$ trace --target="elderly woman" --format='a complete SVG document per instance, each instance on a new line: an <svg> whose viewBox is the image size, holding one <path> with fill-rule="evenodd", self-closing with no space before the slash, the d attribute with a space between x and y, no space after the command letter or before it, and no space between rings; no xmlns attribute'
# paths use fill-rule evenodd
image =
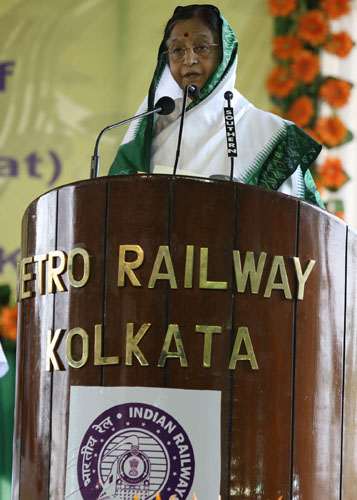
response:
<svg viewBox="0 0 357 500"><path fill-rule="evenodd" d="M130 174L140 172L153 172L156 166L173 167L175 158L184 90L187 85L197 85L201 91L200 96L190 102L187 108L181 148L180 167L194 175L205 177L220 175L228 176L230 172L230 163L227 156L226 136L223 109L228 104L223 95L229 90L234 94L231 103L234 110L238 150L233 176L236 181L281 191L324 206L310 174L309 167L319 154L321 146L294 124L270 113L257 109L234 88L236 74L238 42L232 29L216 7L209 5L191 5L184 7L177 7L167 24L159 51L157 65L148 95L137 112L153 109L155 101L166 94L175 100L175 110L171 115L142 118L139 124L132 124L127 133L110 170L110 174Z"/></svg>

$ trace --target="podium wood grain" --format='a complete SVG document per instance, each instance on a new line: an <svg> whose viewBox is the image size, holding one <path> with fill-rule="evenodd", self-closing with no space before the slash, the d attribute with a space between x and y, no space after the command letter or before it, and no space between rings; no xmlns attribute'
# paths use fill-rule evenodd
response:
<svg viewBox="0 0 357 500"><path fill-rule="evenodd" d="M90 254L90 278L83 288L71 287L64 272L63 280L68 291L38 295L34 281L26 285L36 293L20 303L15 433L13 500L59 500L64 498L66 470L70 386L142 386L221 391L221 499L241 500L245 499L353 500L357 478L357 464L354 450L357 442L356 397L357 350L355 314L357 250L356 233L334 216L305 202L271 191L235 183L159 175L102 178L61 187L44 195L30 205L23 219L22 258L60 250L68 254L73 248L82 247ZM47 331L62 329L62 337L75 327L83 328L89 337L89 359L82 368L72 368L66 361L65 341L63 337L58 350L63 365L59 371L45 371ZM267 256L258 293L252 293L249 280L244 293L237 291L232 250L239 250L243 262L247 252L254 252L256 262L263 251ZM144 263L134 271L142 286L134 288L126 276L125 287L118 286L118 254L120 245L140 245L144 252ZM169 246L178 288L172 289L166 280L158 280L153 290L147 287L159 246ZM167 359L164 367L158 367L158 360L169 324L178 325L188 365L182 368L179 359ZM238 361L235 370L228 369L237 329L248 327L259 369L253 370L249 361ZM142 366L134 355L131 364L126 364L126 327L132 322L135 334L143 323L152 323L139 345L149 365ZM283 290L273 290L269 299L264 293L272 263L277 256L284 262L292 298L286 298ZM317 262L305 286L304 300L297 300L297 282L293 262L293 256L299 257L304 272L309 259ZM227 282L226 289L199 289L200 248L208 248L207 280ZM222 329L213 335L210 367L203 366L204 334L196 331L196 325L214 325ZM94 365L94 333L95 325L102 325L102 357L119 357L119 363ZM188 245L194 246L192 288L184 288L186 250ZM76 336L72 340L72 359L79 360L84 354ZM35 272L35 264L29 264L27 272ZM283 279L278 271L276 281Z"/></svg>

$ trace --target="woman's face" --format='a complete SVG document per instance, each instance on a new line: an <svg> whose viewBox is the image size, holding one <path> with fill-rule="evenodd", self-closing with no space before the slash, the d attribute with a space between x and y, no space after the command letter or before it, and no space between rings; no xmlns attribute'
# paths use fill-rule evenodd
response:
<svg viewBox="0 0 357 500"><path fill-rule="evenodd" d="M172 74L175 80L182 89L187 85L197 85L201 90L210 76L214 73L221 61L221 46L210 46L219 42L216 35L198 18L194 18L178 22L173 28L167 42L169 66ZM190 47L180 56L175 55L172 51L192 46L196 47L209 46L208 54L198 55Z"/></svg>

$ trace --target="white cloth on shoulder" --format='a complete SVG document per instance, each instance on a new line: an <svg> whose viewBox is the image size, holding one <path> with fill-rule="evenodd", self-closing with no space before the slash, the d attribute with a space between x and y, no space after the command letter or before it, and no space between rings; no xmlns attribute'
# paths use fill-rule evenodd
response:
<svg viewBox="0 0 357 500"><path fill-rule="evenodd" d="M8 372L9 368L0 340L0 378L2 377Z"/></svg>

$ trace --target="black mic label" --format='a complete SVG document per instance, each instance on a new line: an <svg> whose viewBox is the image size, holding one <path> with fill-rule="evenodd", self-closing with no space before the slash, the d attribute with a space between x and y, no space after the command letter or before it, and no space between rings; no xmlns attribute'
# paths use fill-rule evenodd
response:
<svg viewBox="0 0 357 500"><path fill-rule="evenodd" d="M236 137L233 110L231 107L224 107L224 112L226 132L227 143L228 157L237 157L238 155Z"/></svg>

